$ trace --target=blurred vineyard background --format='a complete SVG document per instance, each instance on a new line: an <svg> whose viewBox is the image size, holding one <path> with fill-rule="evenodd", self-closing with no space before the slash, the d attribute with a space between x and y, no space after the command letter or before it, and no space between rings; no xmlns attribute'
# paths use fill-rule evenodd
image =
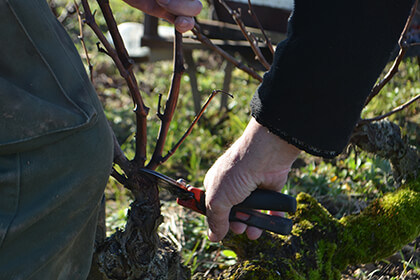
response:
<svg viewBox="0 0 420 280"><path fill-rule="evenodd" d="M336 217L360 211L373 199L395 188L389 163L379 158L360 151L353 147L349 147L344 153L335 159L326 161L303 153L294 166L283 192L293 195L303 191L315 196ZM249 102L259 83L240 70L234 69L229 92L235 97L228 100L228 110L220 110L220 97L214 99L201 120L180 148L158 171L175 178L183 178L196 187L201 187L206 171L223 151L241 134L250 117ZM191 266L192 272L216 276L219 271L235 262L235 253L219 244L209 242L206 236L206 219L177 205L167 193L161 193L163 221L160 232L167 236L177 245L183 256L185 264ZM134 140L135 124L132 102L123 80L107 55L99 51L93 33L85 25L84 36L93 66L93 80L107 116L126 155L131 159L134 154ZM420 279L420 237L389 258L372 264L349 268L343 274L343 279ZM420 93L420 61L418 57L412 57L404 60L397 75L369 105L363 113L364 118L383 114ZM134 65L145 103L151 109L149 114L148 143L153 146L160 122L156 116L159 93L165 96L169 88L173 69L172 60ZM219 55L203 50L195 50L193 54L197 67L198 89L204 101L213 90L222 88L224 74L222 70L225 62ZM173 146L184 133L195 116L189 76L184 73L178 106L168 135L167 150ZM131 200L129 192L111 178L106 189L107 227L109 234L125 224L126 212ZM417 101L403 112L393 115L391 119L400 125L407 141L420 149L420 107ZM83 59L85 56L80 44L77 14L72 12L73 1L50 0L50 5L73 39ZM111 6L118 23L129 22L143 22L144 15L119 0L110 0ZM105 33L106 26L98 8L95 18ZM205 8L198 18L209 18L210 14L207 2L203 2ZM90 1L94 10L95 2Z"/></svg>

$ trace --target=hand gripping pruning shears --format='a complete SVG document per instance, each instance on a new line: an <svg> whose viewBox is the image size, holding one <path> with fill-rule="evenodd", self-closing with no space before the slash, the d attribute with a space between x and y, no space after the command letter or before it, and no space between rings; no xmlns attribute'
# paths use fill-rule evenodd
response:
<svg viewBox="0 0 420 280"><path fill-rule="evenodd" d="M288 195L273 191L261 189L257 189L250 194L243 202L232 207L229 218L230 221L236 221L265 230L284 235L290 234L292 227L292 220L282 217L265 214L257 210L266 210L279 211L291 213L295 213L296 209L296 199ZM158 172L144 168L139 171L148 178L156 181L159 187L164 188L177 197L177 203L192 210L201 214L206 215L205 198L205 191L188 185L179 180L178 181ZM243 220L236 217L237 211L249 215L249 219Z"/></svg>

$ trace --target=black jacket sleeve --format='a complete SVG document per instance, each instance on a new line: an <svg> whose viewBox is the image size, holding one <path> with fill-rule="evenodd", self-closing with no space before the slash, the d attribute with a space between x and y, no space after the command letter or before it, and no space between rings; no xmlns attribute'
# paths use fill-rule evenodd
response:
<svg viewBox="0 0 420 280"><path fill-rule="evenodd" d="M388 61L392 52L396 46L414 1L410 0L358 0L348 1L326 0L322 1L302 0L295 0L295 8L289 22L287 39L280 43L277 47L272 67L265 75L262 83L251 101L252 116L261 124L290 143L312 154L330 158L339 154L344 148L359 117L365 101L378 77Z"/></svg>

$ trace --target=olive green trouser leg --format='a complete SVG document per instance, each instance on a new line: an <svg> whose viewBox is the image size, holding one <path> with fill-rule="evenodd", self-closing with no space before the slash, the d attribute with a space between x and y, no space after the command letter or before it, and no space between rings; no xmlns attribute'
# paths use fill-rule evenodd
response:
<svg viewBox="0 0 420 280"><path fill-rule="evenodd" d="M91 262L98 212L103 191L107 181L112 161L112 140L109 136L108 124L103 119L93 127L74 134L50 145L32 151L3 156L0 157L0 279L86 279Z"/></svg>
<svg viewBox="0 0 420 280"><path fill-rule="evenodd" d="M0 0L0 32L4 41L0 46L0 280L26 279L54 280L58 279L85 280L90 269L99 205L111 168L113 144L108 125L98 99L72 41L52 14L45 0Z"/></svg>

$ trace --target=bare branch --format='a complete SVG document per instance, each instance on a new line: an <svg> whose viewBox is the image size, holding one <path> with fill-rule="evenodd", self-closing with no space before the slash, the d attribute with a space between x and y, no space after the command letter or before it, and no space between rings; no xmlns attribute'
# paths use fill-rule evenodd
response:
<svg viewBox="0 0 420 280"><path fill-rule="evenodd" d="M99 40L105 48L109 56L112 58L122 77L125 78L129 75L128 74L117 55L116 52L106 38L96 23L93 15L90 9L90 7L86 0L82 0L82 4L84 8L85 16L85 21L89 26L98 38Z"/></svg>
<svg viewBox="0 0 420 280"><path fill-rule="evenodd" d="M361 119L359 122L359 124L366 123L370 122L377 121L384 119L394 114L403 110L413 103L420 99L420 94L411 99L405 103L395 108L389 112L380 116L375 117L373 118L365 119Z"/></svg>
<svg viewBox="0 0 420 280"><path fill-rule="evenodd" d="M225 59L234 65L239 69L245 72L260 82L262 82L262 77L257 73L253 70L242 63L238 61L232 56L219 47L212 43L210 39L203 35L198 24L197 23L192 31L196 37L196 39L213 50L214 51L218 53Z"/></svg>
<svg viewBox="0 0 420 280"><path fill-rule="evenodd" d="M111 45L106 38L96 23L87 0L82 0L82 4L84 8L85 14L85 21L90 27L98 38L103 46L104 46L109 56L111 57L119 71L121 76L126 80L134 100L137 105L141 105L141 109L138 111L146 116L148 109L144 104L138 89L137 83L131 80L132 78L128 70L124 66L115 49Z"/></svg>
<svg viewBox="0 0 420 280"><path fill-rule="evenodd" d="M111 9L108 0L97 0L105 19L116 49L117 54L121 61L129 76L128 81L131 93L133 97L135 104L136 121L137 125L136 132L136 149L134 161L140 166L144 166L146 159L147 137L147 120L145 114L144 116L142 107L144 107L137 81L132 70L133 62L129 56L120 33Z"/></svg>
<svg viewBox="0 0 420 280"><path fill-rule="evenodd" d="M111 173L110 175L116 179L119 183L127 187L129 187L129 184L127 183L128 179L123 175L119 173L114 169L116 168L112 168Z"/></svg>
<svg viewBox="0 0 420 280"><path fill-rule="evenodd" d="M131 69L131 66L127 69L124 65L119 56L118 53L124 55L125 47L122 45L123 50L121 49L117 52L108 41L96 23L87 0L82 0L82 4L85 12L85 21L91 28L102 44L105 48L109 56L111 57L119 71L121 76L125 79L132 97L135 104L135 110L137 123L136 142L136 155L134 160L138 165L143 166L146 159L147 129L146 121L149 108L146 107L142 99L138 85L134 75ZM111 11L109 11L110 16L106 19L110 26L115 26L114 30L115 32L116 24ZM104 8L109 9L109 5L105 5ZM114 42L118 40L114 38ZM120 43L122 44L122 39Z"/></svg>
<svg viewBox="0 0 420 280"><path fill-rule="evenodd" d="M100 42L96 42L97 50L99 52L105 54L110 57L112 58L108 52L107 51L107 50L101 47L101 43Z"/></svg>
<svg viewBox="0 0 420 280"><path fill-rule="evenodd" d="M271 42L271 41L266 34L265 31L254 10L250 0L248 0L248 5L249 9L248 12L252 17L254 21L257 25L260 30L261 31L264 38L265 42L269 49L272 54L274 54L274 48Z"/></svg>
<svg viewBox="0 0 420 280"><path fill-rule="evenodd" d="M236 23L238 25L244 36L249 43L252 49L255 54L258 61L268 70L270 67L270 65L264 57L261 51L257 45L257 41L256 41L254 36L251 36L250 32L246 31L246 27L241 18L241 15L236 10L232 10L227 4L224 0L219 0L219 1L225 8L232 17Z"/></svg>
<svg viewBox="0 0 420 280"><path fill-rule="evenodd" d="M130 166L130 162L129 161L126 157L121 148L116 137L116 136L112 130L113 129L110 129L112 133L114 145L114 157L113 162L119 165L124 172L129 173Z"/></svg>
<svg viewBox="0 0 420 280"><path fill-rule="evenodd" d="M168 153L167 155L163 157L161 161L162 163L168 160L176 151L184 141L190 134L191 133L193 128L197 123L210 103L213 98L219 93L223 93L233 98L234 97L230 94L221 90L214 90L208 98L207 100L199 112L195 117L190 126L182 137L174 146Z"/></svg>
<svg viewBox="0 0 420 280"><path fill-rule="evenodd" d="M377 96L383 88L393 77L399 70L399 66L406 52L408 47L405 43L405 39L406 35L416 11L418 3L418 0L416 1L407 20L398 42L400 49L399 53L390 69L383 79L379 83L375 85L365 103L365 107L375 96Z"/></svg>
<svg viewBox="0 0 420 280"><path fill-rule="evenodd" d="M117 53L125 69L129 70L133 67L133 61L130 59L117 26L115 19L111 10L108 0L97 0L106 22L109 31L113 40L114 45ZM130 70L129 72L133 74Z"/></svg>
<svg viewBox="0 0 420 280"><path fill-rule="evenodd" d="M185 70L183 63L182 42L182 34L175 30L174 51L174 72L171 85L169 92L163 115L161 115L161 124L158 138L155 149L150 162L148 163L147 168L154 169L162 163L162 155L169 127L175 111L179 95L181 80L182 75Z"/></svg>
<svg viewBox="0 0 420 280"><path fill-rule="evenodd" d="M159 94L158 104L157 109L157 115L160 120L162 120L163 113L162 115L161 110L162 98L162 94Z"/></svg>

